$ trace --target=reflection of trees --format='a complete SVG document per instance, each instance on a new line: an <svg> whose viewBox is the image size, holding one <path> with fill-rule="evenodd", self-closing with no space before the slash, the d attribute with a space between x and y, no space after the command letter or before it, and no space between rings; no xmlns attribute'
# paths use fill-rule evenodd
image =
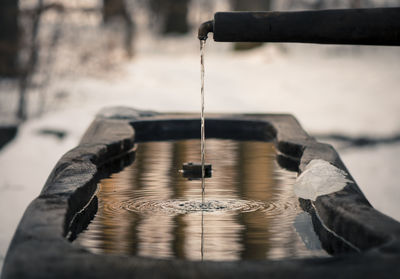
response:
<svg viewBox="0 0 400 279"><path fill-rule="evenodd" d="M239 196L249 200L254 200L269 201L273 200L273 196L279 191L275 185L273 178L273 157L275 153L272 148L272 144L255 142L239 142L237 150L237 187L240 193ZM269 239L270 237L270 224L269 220L264 212L257 211L238 215L238 220L244 227L242 234L243 251L241 253L241 258L252 259L261 259L265 257L270 247Z"/></svg>
<svg viewBox="0 0 400 279"><path fill-rule="evenodd" d="M187 149L189 148L187 141L176 141L172 143L172 153L170 162L169 173L171 177L169 188L170 187L173 191L172 199L177 199L181 198L185 196L186 186L185 180L182 179L182 174L178 172L178 168L180 168L186 160L188 155ZM186 258L185 251L185 230L187 226L185 220L184 215L180 214L173 217L173 225L174 223L172 234L173 235L172 248L174 256L179 259L183 259Z"/></svg>
<svg viewBox="0 0 400 279"><path fill-rule="evenodd" d="M125 210L114 212L102 207L93 224L98 231L89 232L86 236L96 240L103 251L107 253L119 253L152 257L188 259L196 260L201 258L201 213L172 214L148 211L147 213L136 213ZM134 164L109 179L103 180L99 197L103 205L111 205L137 199L148 201L166 201L171 199L200 200L201 196L200 181L188 181L178 171L184 162L194 162L200 159L199 140L188 140L186 141L140 143L137 151ZM258 211L236 215L232 212L204 213L204 259L224 260L278 258L283 257L298 256L302 246L293 228L292 223L295 211L282 212L272 209L271 212ZM223 140L207 140L207 162L212 163L214 171L213 177L206 181L206 200L240 199L270 202L280 202L291 197L291 185L284 185L290 181L276 175L277 170L274 161L275 154L272 143L260 142L234 142Z"/></svg>
<svg viewBox="0 0 400 279"><path fill-rule="evenodd" d="M238 188L243 197L250 200L258 200L267 201L279 190L274 187L274 178L273 173L274 167L273 162L275 154L271 143L257 142L248 142L239 142L237 153L238 158L237 162L238 176L237 180L238 182Z"/></svg>
<svg viewBox="0 0 400 279"><path fill-rule="evenodd" d="M143 200L158 201L167 200L171 198L173 194L170 184L170 179L169 168L171 158L172 144L168 142L150 142L150 143L141 143L136 153L138 157L143 157L143 168L140 174L137 169L135 174L141 177L137 185L130 185L130 188L134 187L138 189L130 192L130 198ZM137 255L150 257L156 255L167 258L172 256L171 243L173 236L172 232L173 228L173 216L154 214L146 213L148 214L141 214L141 221L132 231L138 239L139 244L139 248L136 252ZM144 145L147 148L140 150Z"/></svg>
<svg viewBox="0 0 400 279"><path fill-rule="evenodd" d="M188 149L192 148L187 141L176 141L172 143L172 150L170 163L169 170L169 174L171 178L169 182L171 188L173 192L172 199L178 199L184 197L185 195L187 185L184 179L182 179L182 174L178 171L182 166L184 162L187 162L189 154Z"/></svg>
<svg viewBox="0 0 400 279"><path fill-rule="evenodd" d="M95 223L99 228L101 236L98 242L103 252L110 253L117 253L134 254L137 250L137 239L135 229L140 222L140 216L137 216L126 211L119 211L118 213L111 211L107 208L111 205L121 203L124 199L122 193L116 196L115 191L123 190L111 179L104 179L101 183L101 190L99 193L99 198L103 206L99 211L98 215L98 219Z"/></svg>

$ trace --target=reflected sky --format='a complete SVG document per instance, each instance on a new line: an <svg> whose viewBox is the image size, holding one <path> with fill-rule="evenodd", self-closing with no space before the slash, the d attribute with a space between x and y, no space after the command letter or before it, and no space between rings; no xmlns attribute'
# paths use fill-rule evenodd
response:
<svg viewBox="0 0 400 279"><path fill-rule="evenodd" d="M200 140L191 140L139 143L134 163L120 172L100 181L98 194L99 202L99 210L92 223L76 240L77 244L81 245L96 253L119 254L168 259L173 258L196 260L224 260L297 258L319 256L327 256L312 228L311 218L307 218L308 213L302 212L292 188L297 174L280 168L275 161L276 152L272 143L252 141L240 141L209 139L206 146L206 162L212 164L212 177L206 180L206 210L201 210L201 181L185 179L180 171L184 162L198 162L200 158Z"/></svg>

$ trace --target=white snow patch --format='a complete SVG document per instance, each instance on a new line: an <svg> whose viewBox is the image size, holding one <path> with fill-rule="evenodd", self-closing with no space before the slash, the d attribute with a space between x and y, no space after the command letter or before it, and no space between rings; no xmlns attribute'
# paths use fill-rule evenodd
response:
<svg viewBox="0 0 400 279"><path fill-rule="evenodd" d="M399 166L400 150L400 143L386 145L380 145L368 148L344 150L341 154L341 158L357 183L374 208L400 222L400 212L399 208L400 194L399 182L400 178Z"/></svg>
<svg viewBox="0 0 400 279"><path fill-rule="evenodd" d="M347 182L352 182L346 178L346 172L337 168L328 162L320 159L315 159L310 162L306 167L304 172L297 178L294 187L294 191L297 196L301 198L315 201L317 197L324 195L330 194L341 190L345 187Z"/></svg>

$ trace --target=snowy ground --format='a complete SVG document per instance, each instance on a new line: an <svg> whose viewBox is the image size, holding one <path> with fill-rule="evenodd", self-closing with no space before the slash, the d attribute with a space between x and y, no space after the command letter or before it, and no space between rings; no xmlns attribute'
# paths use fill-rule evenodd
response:
<svg viewBox="0 0 400 279"><path fill-rule="evenodd" d="M400 64L400 49L387 47L347 47L304 45L269 45L244 53L231 53L229 44L219 44L208 40L206 52L206 112L259 112L263 113L286 112L293 113L310 134L339 133L352 136L390 136L400 132L400 96L399 92ZM0 151L0 263L1 267L9 242L22 215L29 202L37 196L56 161L68 150L76 145L98 110L104 106L121 105L160 111L183 111L198 112L200 107L200 73L198 43L195 39L173 38L162 41L153 41L148 38L138 43L136 55L132 61L126 64L114 75L105 78L65 77L52 84L47 92L63 92L61 101L55 103L52 110L23 124L16 139ZM339 143L333 142L338 148L343 160L370 201L376 208L400 221L400 189L397 182L400 178L400 143L380 144L371 147L355 148L343 148ZM44 129L57 129L67 133L63 139L38 133Z"/></svg>

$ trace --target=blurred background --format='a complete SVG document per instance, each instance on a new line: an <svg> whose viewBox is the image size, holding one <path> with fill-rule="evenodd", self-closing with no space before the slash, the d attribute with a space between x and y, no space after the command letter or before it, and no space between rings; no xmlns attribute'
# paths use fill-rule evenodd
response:
<svg viewBox="0 0 400 279"><path fill-rule="evenodd" d="M2 0L0 6L0 268L13 233L28 203L37 196L58 159L66 152L75 146L95 115L102 107L115 105L132 107L144 110L191 112L200 112L200 77L198 27L202 22L212 19L215 11L244 10L288 10L387 7L400 6L400 0L140 0ZM400 221L399 157L400 153L400 47L349 46L285 44L214 43L211 37L206 44L205 115L209 112L292 113L309 133L320 140L334 145L352 174L374 207Z"/></svg>

